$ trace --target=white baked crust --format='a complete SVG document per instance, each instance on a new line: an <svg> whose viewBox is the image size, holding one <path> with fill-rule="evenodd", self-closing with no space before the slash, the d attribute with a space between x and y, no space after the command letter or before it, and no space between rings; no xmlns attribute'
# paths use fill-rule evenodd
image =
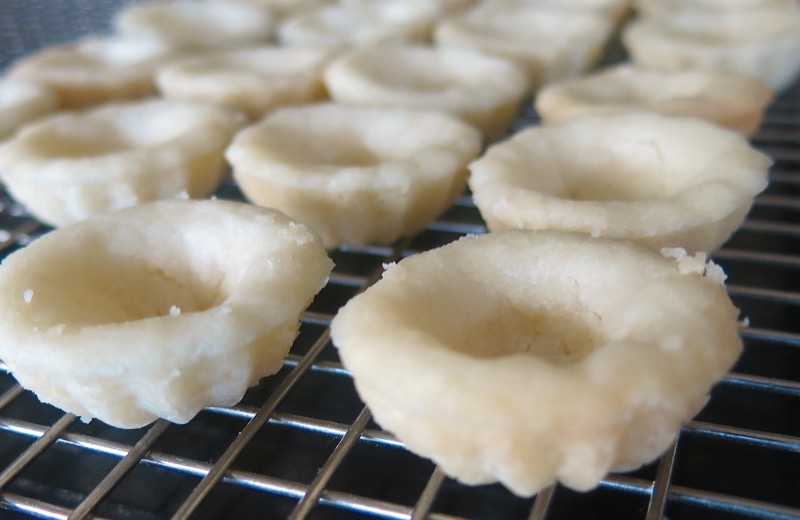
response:
<svg viewBox="0 0 800 520"><path fill-rule="evenodd" d="M159 70L156 80L160 93L167 98L214 103L238 109L244 112L253 120L280 106L306 103L326 98L327 94L322 79L323 70L332 56L331 51L319 48L281 47L265 46L206 54L173 62Z"/></svg>
<svg viewBox="0 0 800 520"><path fill-rule="evenodd" d="M766 8L770 9L775 8L793 8L798 6L796 0L635 0L635 6L638 11L647 15L667 13L676 9L693 9L707 11L716 11L720 13L735 11L749 11Z"/></svg>
<svg viewBox="0 0 800 520"><path fill-rule="evenodd" d="M457 116L481 130L488 139L504 133L516 113L518 106L528 89L528 79L520 67L506 60L467 49L453 48L436 48L407 45L361 47L346 53L332 63L325 71L324 80L332 99L339 103L355 105L390 106L443 111Z"/></svg>
<svg viewBox="0 0 800 520"><path fill-rule="evenodd" d="M380 425L398 436L409 450L432 459L449 475L467 484L502 483L518 495L528 496L557 481L578 490L592 489L609 471L633 469L656 458L671 443L681 424L696 414L705 403L710 387L730 368L742 348L737 333L737 311L718 282L703 277L704 261L690 263L698 269L682 269L675 260L624 242L593 239L585 235L515 230L468 237L438 249L415 255L389 266L380 281L348 302L332 321L332 337L345 367L352 372L356 388Z"/></svg>
<svg viewBox="0 0 800 520"><path fill-rule="evenodd" d="M154 78L156 68L175 56L177 52L170 47L156 41L141 41L117 37L93 37L78 42L49 47L25 57L12 65L7 73L10 78L40 84L50 89L58 98L61 108L81 108L113 101L141 98L156 93Z"/></svg>
<svg viewBox="0 0 800 520"><path fill-rule="evenodd" d="M137 428L159 417L184 424L207 405L230 406L239 401L248 387L279 369L298 331L300 314L324 284L332 266L318 238L305 227L274 211L228 201L172 201L161 201L95 217L48 234L6 258L0 268L0 356L23 386L37 393L40 399L89 420L94 417L116 427Z"/></svg>
<svg viewBox="0 0 800 520"><path fill-rule="evenodd" d="M223 153L233 135L246 121L239 112L206 104L155 99L141 101L103 105L84 112L57 114L28 125L0 147L0 176L12 195L40 220L51 225L60 226L85 218L91 214L118 209L153 200L178 196L195 197L207 196L218 186L226 170Z"/></svg>
<svg viewBox="0 0 800 520"><path fill-rule="evenodd" d="M437 45L469 48L510 60L524 68L528 73L531 90L543 83L579 75L596 64L613 29L613 23L610 17L590 11L560 9L553 7L517 3L513 4L488 5L477 8L461 16L445 20L438 25L435 31L435 41Z"/></svg>
<svg viewBox="0 0 800 520"><path fill-rule="evenodd" d="M427 40L440 11L436 5L426 0L372 0L368 2L353 1L321 7L290 17L283 21L278 30L278 41L285 45L335 46L376 44L395 42L423 42Z"/></svg>
<svg viewBox="0 0 800 520"><path fill-rule="evenodd" d="M213 2L226 3L242 3L266 9L279 19L294 15L320 7L334 3L335 0L209 0Z"/></svg>
<svg viewBox="0 0 800 520"><path fill-rule="evenodd" d="M560 10L592 12L606 16L618 23L622 21L633 1L634 0L483 0L482 5L501 6L515 6L520 5L535 6L547 8L554 8Z"/></svg>
<svg viewBox="0 0 800 520"><path fill-rule="evenodd" d="M439 19L466 11L475 5L478 0L424 0L427 4L434 8ZM380 3L373 0L338 0L339 5L366 5ZM412 0L412 2L405 2L410 5L416 3Z"/></svg>
<svg viewBox="0 0 800 520"><path fill-rule="evenodd" d="M656 250L666 247L681 247L690 252L711 251L720 246L742 222L752 203L753 197L766 187L770 159L750 146L741 135L697 119L670 117L642 112L611 115L586 115L555 125L529 128L492 147L477 161L471 164L469 182L475 202L491 231L512 228L569 230L600 236L636 241Z"/></svg>
<svg viewBox="0 0 800 520"><path fill-rule="evenodd" d="M670 30L679 32L688 36L706 37L723 41L732 40L743 40L767 38L789 32L796 28L796 21L791 20L800 16L797 4L756 7L744 9L725 9L709 7L664 5L657 2L645 2L638 7L640 18L654 21Z"/></svg>
<svg viewBox="0 0 800 520"><path fill-rule="evenodd" d="M114 21L115 28L120 34L139 40L154 40L181 50L209 50L251 46L265 43L271 38L275 28L275 21L269 10L255 5L240 2L220 3L207 1L173 0L167 2L155 1L126 7L119 12Z"/></svg>
<svg viewBox="0 0 800 520"><path fill-rule="evenodd" d="M53 92L44 86L33 83L20 81L3 77L0 81L0 141L9 137L21 126L56 110L59 102Z"/></svg>
<svg viewBox="0 0 800 520"><path fill-rule="evenodd" d="M669 25L655 19L645 18L634 20L623 29L622 39L633 62L645 67L672 70L695 68L728 71L749 75L760 79L775 91L782 91L792 84L800 70L800 9L790 9L785 15L773 18L770 24L755 24L750 17L743 15L729 24L716 23L714 15L707 15L708 23L702 23L697 28L689 29ZM706 27L707 31L700 29Z"/></svg>
<svg viewBox="0 0 800 520"><path fill-rule="evenodd" d="M331 249L340 245L388 244L420 231L446 209L465 188L467 164L478 155L481 145L480 134L470 126L447 114L396 108L358 107L329 104L280 109L238 134L226 152L234 177L248 199L259 205L276 208L305 223L320 234L326 247Z"/></svg>
<svg viewBox="0 0 800 520"><path fill-rule="evenodd" d="M764 111L773 98L772 90L758 79L735 73L695 69L669 71L643 68L627 63L578 78L551 83L538 92L535 101L535 107L544 122L548 124L558 123L584 114L606 114L630 111L650 110L666 115L698 117L739 132L748 137L757 130L763 118Z"/></svg>

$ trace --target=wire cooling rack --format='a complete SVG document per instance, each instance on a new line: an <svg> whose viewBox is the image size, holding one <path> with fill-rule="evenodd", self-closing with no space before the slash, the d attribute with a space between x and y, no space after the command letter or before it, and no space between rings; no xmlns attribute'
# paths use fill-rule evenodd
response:
<svg viewBox="0 0 800 520"><path fill-rule="evenodd" d="M714 257L729 274L728 291L751 325L741 330L746 349L732 372L714 389L708 406L682 429L674 444L661 459L635 472L608 476L592 493L576 493L557 485L528 500L517 497L498 485L467 487L444 476L431 462L414 455L373 422L330 343L328 325L339 307L380 276L383 264L486 229L468 194L418 236L391 247L342 248L332 253L336 266L330 280L303 317L300 333L282 370L249 390L240 404L231 408L208 408L185 426L160 421L139 430L119 430L95 421L88 424L36 400L32 393L22 390L0 362L0 518L95 518L152 520L166 518L240 518L545 519L800 519L800 198L800 89L796 88L774 101L753 143L775 159L769 188L758 198L745 224ZM100 1L1 0L0 13L0 66L36 48L105 28L118 2ZM0 190L0 259L49 231ZM219 197L242 199L236 187L230 181L219 190ZM517 120L518 127L534 123L537 116L526 106Z"/></svg>

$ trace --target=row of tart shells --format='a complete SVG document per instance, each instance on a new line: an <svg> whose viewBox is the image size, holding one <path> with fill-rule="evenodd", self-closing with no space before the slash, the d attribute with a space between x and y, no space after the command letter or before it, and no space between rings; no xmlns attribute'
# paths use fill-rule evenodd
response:
<svg viewBox="0 0 800 520"><path fill-rule="evenodd" d="M654 248L683 247L692 251L711 251L720 245L740 225L754 198L765 186L770 160L755 150L739 134L696 119L668 117L646 112L578 117L557 125L529 128L492 147L479 159L481 136L473 127L445 113L400 108L364 107L325 103L281 109L249 127L239 113L211 105L163 100L102 106L84 113L67 113L31 126L0 148L2 176L12 194L44 222L59 226L102 212L161 198L207 196L215 190L226 172L225 155L240 188L251 202L278 209L316 229L329 249L342 245L388 244L416 233L446 210L464 189L469 166L473 197L491 231L511 227L568 229L604 236L637 240Z"/></svg>
<svg viewBox="0 0 800 520"><path fill-rule="evenodd" d="M225 148L236 179L250 201L279 209L317 229L328 247L390 242L416 233L445 210L465 187L467 166L480 153L481 136L466 124L422 111L445 111L482 130L485 140L504 133L526 91L526 77L513 63L466 48L394 45L356 48L338 56L331 49L262 47L225 51L184 59L160 69L156 82L167 97L189 101L141 101L55 116L26 128L0 150L0 172L11 193L43 221L58 226L98 213L171 196L205 197L215 190L226 172ZM738 138L688 122L678 124L644 115L586 120L595 132L577 132L567 123L564 130L533 129L495 147L473 165L471 185L476 202L490 229L560 227L599 235L638 240L654 248L682 246L690 250L714 250L741 223L755 194L765 187L768 161ZM594 75L548 84L537 97L536 106L547 124L587 112L615 113L646 109L671 115L704 117L747 134L757 127L772 93L758 80L730 73L695 70L668 72L623 65ZM327 93L342 105L286 109L268 115L277 105L316 101ZM253 121L266 111L266 118L234 137L247 123L234 109L205 105L198 100L243 108ZM577 146L588 150L600 145L599 169L569 150ZM12 73L51 61L47 52L12 68ZM705 189L720 194L727 202L714 204L696 195ZM534 177L520 177L515 171L529 172L536 162L551 165ZM632 140L624 149L611 146L601 136ZM129 55L116 46L131 43L117 40L102 53ZM741 168L724 168L728 156L740 158ZM496 160L515 146L523 147L512 159ZM720 190L720 175L728 175L733 189ZM652 215L644 220L625 217L631 210ZM676 149L672 154L647 154L648 149ZM541 139L567 143L563 146L534 144ZM103 46L96 39L85 44L99 53ZM678 158L696 155L697 161L673 164ZM713 145L696 146L695 132ZM640 170L652 173L629 182ZM662 175L677 168L681 174Z"/></svg>
<svg viewBox="0 0 800 520"><path fill-rule="evenodd" d="M284 21L317 20L316 31L333 35L294 41L279 38L279 44L342 49L350 45L386 43L426 43L433 33L435 44L475 49L513 61L527 72L530 87L581 73L594 64L613 29L625 13L626 2L618 0L560 2L512 0L486 0L462 13L472 2L376 0L342 0L337 4L322 2L313 10L313 2L302 3L303 11ZM65 108L154 93L153 69L180 54L266 45L271 38L274 19L281 6L258 6L259 2L231 2L157 2L126 8L116 19L117 34L48 50L14 65L11 75L48 85L55 90ZM797 72L800 18L792 1L762 2L763 7L731 8L687 7L676 1L642 0L637 6L643 15L625 29L623 39L637 62L649 67L675 69L689 66L736 71L758 76L774 89L784 88ZM424 27L419 38L407 35L405 17L416 19ZM370 29L363 38L361 28Z"/></svg>
<svg viewBox="0 0 800 520"><path fill-rule="evenodd" d="M513 102L521 90L528 92L547 82L577 76L595 64L613 28L625 12L626 2L610 0L580 1L565 3L487 0L464 12L470 2L399 2L395 0L343 0L339 4L304 2L298 19L332 16L335 21L319 22L319 30L339 31L342 42L306 41L301 49L265 47L273 17L286 14L282 2L180 2L152 3L126 8L116 19L117 34L48 49L13 64L7 76L52 90L27 117L32 118L54 108L52 94L63 109L155 94L231 105L256 118L278 106L323 98L327 88L336 100L365 104L404 103L423 108L457 105L453 110L492 137L503 133L492 127L484 109L468 108L504 84L503 97ZM790 2L769 1L767 7L742 9L688 9L678 2L668 17L663 12L672 2L649 0L637 6L645 15L625 29L624 38L637 63L656 69L675 69L693 65L706 69L733 69L760 77L775 89L785 87L800 65L800 13ZM325 86L320 78L323 68L342 50L359 43L358 26L399 30L405 25L396 18L427 10L428 30L424 39L369 37L368 43L425 43L435 22L435 46L465 48L511 61L526 74L527 84L511 66L488 65L472 57L429 57L419 52L400 52L383 49L341 59L326 75ZM644 22L670 30L677 50L670 50L671 62L636 35ZM3 137L25 120L18 109L2 130ZM9 92L0 97L0 110L11 112L17 102ZM462 87L482 90L465 93L465 99L453 100L452 90ZM708 60L691 62L698 56L709 56ZM403 87L403 98L398 99L397 86ZM195 44L180 37L202 39Z"/></svg>
<svg viewBox="0 0 800 520"><path fill-rule="evenodd" d="M264 29L249 31L248 26L241 28L240 17L254 24L266 13L257 7L235 3L193 2L154 3L127 9L117 19L118 32L110 37L98 37L45 50L18 62L11 67L8 76L19 80L35 82L53 89L63 108L73 108L156 93L155 71L166 63L187 57L190 63L159 80L157 85L170 93L184 90L189 75L196 82L222 84L217 90L200 87L179 95L206 97L209 101L229 103L259 116L279 102L287 103L294 100L248 101L241 107L235 100L253 96L253 89L245 89L237 94L221 92L231 88L223 78L233 74L250 82L271 83L306 75L306 85L316 80L314 95L320 96L319 72L327 59L350 46L381 43L425 44L430 36L430 29L422 39L369 37L362 41L358 38L359 26L397 31L404 26L394 19L398 13L420 9L431 11L434 4L427 2L399 2L395 0L376 0L372 2L347 2L320 8L321 14L332 10L343 10L328 29L340 31L341 42L305 41L299 46L308 50L264 55L267 51L209 55L206 63L195 55L210 52L268 46L269 32ZM537 76L564 63L574 62L571 74L593 64L588 56L596 56L610 33L611 26L606 17L597 14L536 7L516 6L514 16L509 16L508 8L494 7L482 31L495 31L499 25L516 24L516 38L537 44L527 57L512 53L511 58L520 58L518 65L527 62L530 76ZM490 70L519 89L528 88L516 72ZM438 44L487 50L487 42L466 42L461 38L452 42L436 40ZM230 10L237 31L228 42L223 11ZM176 41L177 35L185 34L214 43L217 47ZM590 50L577 36L591 26L593 34ZM465 63L444 64L445 71L457 73ZM565 46L586 57L565 59ZM428 26L441 19L438 11L426 17ZM554 31L553 26L570 26L569 34ZM441 18L443 24L451 24L458 19ZM531 22L535 22L536 31L529 32ZM493 52L504 56L502 47ZM472 13L464 14L465 24ZM303 16L318 15L317 10Z"/></svg>
<svg viewBox="0 0 800 520"><path fill-rule="evenodd" d="M22 128L25 114L32 119L58 107L69 109L111 104L82 112L60 114L26 127L3 148L1 174L11 193L43 221L58 227L96 213L169 196L205 197L215 189L225 172L221 152L246 121L231 110L200 105L208 102L242 111L253 121L281 106L327 99L329 91L338 102L354 104L399 106L450 111L493 137L503 133L529 86L525 73L507 60L467 49L410 45L346 49L317 46L279 47L269 45L208 51L207 46L189 39L200 37L229 48L266 39L273 16L263 6L208 2L149 3L124 10L116 19L117 35L98 37L41 51L14 64L0 87L5 94L0 105L23 114L12 119ZM337 231L325 240L330 248L342 243L387 242L416 231L450 204L464 185L466 163L477 155L481 136L461 123L446 121L457 129L450 142L466 134L456 148L458 159L439 159L435 171L447 169L447 187L424 196L425 201L402 201L405 209L385 236L379 229L358 233ZM315 12L310 1L301 17L334 17L339 23L373 25L382 19L386 29L397 29L396 17L430 11L432 3L385 1L328 3ZM445 12L462 10L470 2L444 1L437 7L435 19L444 19ZM156 93L179 102L112 103ZM270 192L241 176L256 202L271 203L258 194ZM397 118L415 128L437 117L425 115L417 124L411 116L397 113ZM421 191L401 189L408 196ZM33 104L22 98L39 96ZM335 138L335 131L321 138ZM439 155L449 154L445 145ZM170 130L151 131L160 126Z"/></svg>
<svg viewBox="0 0 800 520"><path fill-rule="evenodd" d="M58 107L68 109L161 93L168 97L225 104L244 111L255 119L277 107L331 96L338 101L365 104L409 104L419 108L448 107L493 138L500 134L521 92L535 91L541 84L578 76L594 65L613 28L625 12L626 2L612 0L576 1L565 3L487 0L465 11L471 2L402 2L387 0L302 3L298 19L333 16L337 23L320 23L321 29L337 30L344 40L292 48L267 45L274 17L286 15L287 3L239 2L180 2L152 3L126 8L116 19L117 33L110 37L96 37L42 51L13 64L6 76L16 82L37 83L37 93L18 84L0 86L1 139L26 122ZM637 100L669 103L689 96L691 110L708 110L709 103L691 103L695 94L731 81L736 86L715 94L720 113L731 113L731 104L753 97L751 112L757 112L766 97L765 90L729 75L710 79L711 85L690 86L699 80L680 80L668 77L679 67L726 70L757 76L777 90L786 86L800 66L800 14L792 2L774 0L737 8L687 7L677 0L642 1L636 6L644 14L625 29L623 37L639 68L670 71L653 79L626 78L627 83L646 85L633 93ZM429 30L436 23L435 46L469 49L514 63L504 65L457 51L433 53L408 49L405 45L425 42L403 37L388 40L403 45L400 52L382 46L340 55L358 42L358 25L396 30L404 25L395 18L426 9ZM642 25L657 27L671 37L669 44L651 46L648 39L637 36ZM749 121L737 122L747 131L758 124L751 115ZM654 84L660 80L682 91L674 92ZM182 34L211 43L181 41ZM373 36L370 47L386 40ZM501 100L485 101L497 91ZM322 80L323 70L337 58Z"/></svg>

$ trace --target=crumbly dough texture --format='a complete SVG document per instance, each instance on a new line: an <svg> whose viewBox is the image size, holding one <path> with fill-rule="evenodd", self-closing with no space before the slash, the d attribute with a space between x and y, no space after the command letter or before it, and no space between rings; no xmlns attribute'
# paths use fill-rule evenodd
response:
<svg viewBox="0 0 800 520"><path fill-rule="evenodd" d="M10 78L39 84L48 88L56 95L62 108L81 108L113 101L142 98L156 93L154 78L156 68L178 55L174 49L160 42L139 40L117 37L94 37L77 42L47 48L21 59L10 67L8 74Z"/></svg>
<svg viewBox="0 0 800 520"><path fill-rule="evenodd" d="M9 137L21 126L56 110L58 106L58 100L52 91L42 85L5 78L0 78L0 141Z"/></svg>
<svg viewBox="0 0 800 520"><path fill-rule="evenodd" d="M155 99L142 101L105 105L83 112L57 114L27 126L0 147L0 176L13 196L40 220L54 226L60 226L83 219L92 214L131 206L148 201L179 196L204 197L215 190L226 171L223 153L233 135L246 121L242 113L206 104Z"/></svg>
<svg viewBox="0 0 800 520"><path fill-rule="evenodd" d="M642 112L611 115L586 115L556 125L530 128L491 148L477 161L471 164L469 182L475 202L491 231L512 228L570 230L601 236L636 241L656 250L666 247L681 247L690 252L712 251L721 245L741 223L752 205L753 197L765 188L771 160L751 147L741 135L697 119L670 117Z"/></svg>
<svg viewBox="0 0 800 520"><path fill-rule="evenodd" d="M210 102L242 110L252 119L258 119L266 113L280 106L317 101L328 97L322 79L324 68L332 56L330 50L294 47L285 48L266 46L206 54L174 62L158 71L156 81L160 91L166 98Z"/></svg>
<svg viewBox="0 0 800 520"><path fill-rule="evenodd" d="M368 2L354 1L317 8L286 19L278 28L278 39L283 45L328 46L363 45L384 44L394 42L423 42L428 39L439 12L436 5L426 0L372 0Z"/></svg>
<svg viewBox="0 0 800 520"><path fill-rule="evenodd" d="M126 428L140 427L159 417L178 423L185 423L207 405L230 406L239 401L247 388L264 376L278 371L298 331L300 314L324 284L333 265L318 239L310 230L276 211L228 201L171 201L158 202L97 216L53 232L4 259L0 271L0 356L23 386L35 392L40 399L88 420L94 417L114 426Z"/></svg>
<svg viewBox="0 0 800 520"><path fill-rule="evenodd" d="M489 5L477 8L462 16L448 19L438 25L435 32L436 45L468 48L506 59L518 64L527 72L531 89L535 89L543 83L579 75L596 64L613 29L612 18L590 11L575 11L523 4L509 5Z"/></svg>
<svg viewBox="0 0 800 520"><path fill-rule="evenodd" d="M333 62L325 71L324 80L332 99L340 103L356 105L397 106L447 112L457 116L481 130L487 138L497 137L505 132L528 88L528 77L520 67L506 60L467 49L396 45L365 47L348 52Z"/></svg>
<svg viewBox="0 0 800 520"><path fill-rule="evenodd" d="M348 302L332 321L332 337L345 367L352 372L357 390L381 426L397 435L409 450L434 460L447 474L467 484L502 483L518 495L529 496L557 481L576 490L591 490L609 471L630 470L655 459L672 441L679 428L705 405L710 387L730 369L743 347L737 333L737 312L722 286L691 269L681 273L675 260L626 242L595 239L579 234L514 230L466 238L389 266L379 282Z"/></svg>
<svg viewBox="0 0 800 520"><path fill-rule="evenodd" d="M539 91L535 100L535 108L546 124L558 123L585 114L606 114L630 111L650 110L666 115L698 117L728 128L749 136L759 128L766 108L773 96L771 89L758 79L734 73L708 70L683 70L667 71L642 68L629 63L613 67L582 77L549 84Z"/></svg>
<svg viewBox="0 0 800 520"><path fill-rule="evenodd" d="M130 6L120 11L113 23L120 34L143 41L148 40L158 41L178 49L194 51L225 49L262 44L270 40L275 28L275 20L268 9L254 5L240 2L220 3L205 1L178 0L167 2L156 1Z"/></svg>
<svg viewBox="0 0 800 520"><path fill-rule="evenodd" d="M656 19L644 18L629 23L623 31L622 40L633 62L645 67L672 70L693 68L729 71L748 75L758 78L778 92L785 89L794 82L800 69L800 8L787 11L786 15L774 18L771 24L755 24L744 14L740 21L729 26L717 24L715 16L707 15L708 24L701 24L708 32L697 28L690 30L673 27Z"/></svg>
<svg viewBox="0 0 800 520"><path fill-rule="evenodd" d="M329 104L280 109L237 135L226 153L237 182L248 199L259 205L276 208L307 224L320 234L326 247L331 249L340 245L387 244L418 232L449 207L464 190L466 182L466 165L477 156L481 147L481 135L470 126L447 114L396 108L359 107Z"/></svg>

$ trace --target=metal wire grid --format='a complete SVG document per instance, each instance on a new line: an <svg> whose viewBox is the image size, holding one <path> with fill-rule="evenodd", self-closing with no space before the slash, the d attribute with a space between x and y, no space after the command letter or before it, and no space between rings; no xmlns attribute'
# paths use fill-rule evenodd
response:
<svg viewBox="0 0 800 520"><path fill-rule="evenodd" d="M330 281L303 317L301 332L282 370L253 388L235 408L209 408L185 426L159 422L139 430L118 430L95 422L86 424L38 401L18 386L0 363L0 518L119 518L123 519L192 518L543 518L652 518L800 518L800 312L800 224L800 88L774 102L754 143L776 160L768 190L759 197L747 221L715 258L729 272L729 293L751 323L742 330L746 350L732 373L716 388L706 409L685 426L672 448L657 462L629 474L608 476L594 493L578 494L558 486L544 491L535 499L520 499L499 486L465 487L444 476L433 464L404 450L402 444L372 422L330 343L327 326L340 305L379 277L383 264L451 241L465 234L484 231L483 222L467 194L421 235L393 246L339 249L332 254L337 266ZM0 191L0 259L48 231ZM230 182L219 191L221 197L242 198ZM524 107L517 125L531 124L536 115ZM0 24L7 24L8 12L0 8Z"/></svg>

